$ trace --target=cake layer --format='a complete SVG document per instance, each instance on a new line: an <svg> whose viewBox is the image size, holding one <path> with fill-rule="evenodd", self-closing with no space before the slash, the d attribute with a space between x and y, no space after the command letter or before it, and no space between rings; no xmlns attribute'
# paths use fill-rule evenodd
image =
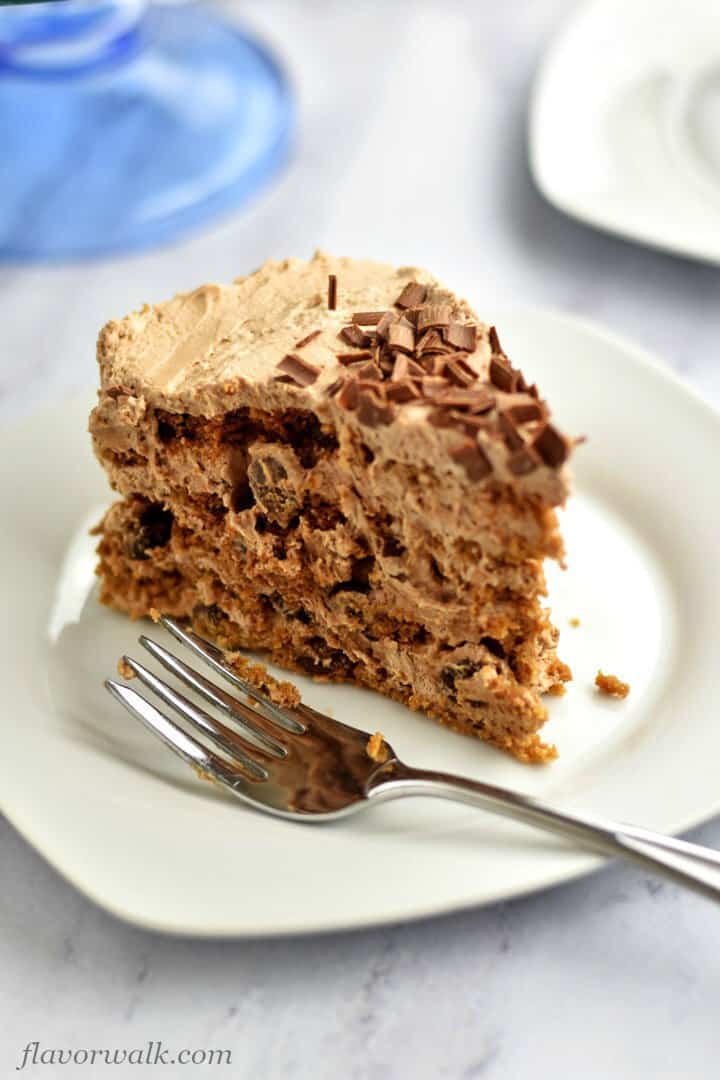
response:
<svg viewBox="0 0 720 1080"><path fill-rule="evenodd" d="M342 591L324 603L310 590L303 606L294 606L287 592L269 591L272 583L252 573L231 586L217 574L218 564L200 529L190 530L179 525L168 511L139 499L126 499L110 509L101 526L101 600L137 618L154 608L167 614L190 619L195 629L229 648L266 650L277 664L327 679L358 682L394 697L441 720L457 730L478 735L525 760L542 761L554 754L536 735L546 716L537 692L558 692L570 673L554 653L557 633L540 610L533 634L517 636L509 654L482 625L475 625L476 639L455 642L433 635L419 612L414 620L402 617L361 589Z"/></svg>
<svg viewBox="0 0 720 1080"><path fill-rule="evenodd" d="M241 530L260 513L284 527L303 505L323 506L325 492L335 492L339 508L356 534L364 529L368 518L384 522L389 544L414 550L428 533L437 533L432 546L447 563L442 572L452 577L453 565L463 567L471 555L480 575L488 571L482 560L497 561L504 565L529 559L562 558L563 548L554 510L536 499L519 497L513 488L484 486L468 495L467 477L442 459L424 465L378 459L352 426L335 424L304 408L273 413L247 408L233 411L221 419L208 420L149 410L140 429L118 415L125 402L111 397L94 413L93 434L96 450L114 488L122 494L140 494L152 501L182 502L186 495L230 514L228 525ZM524 589L531 583L526 575Z"/></svg>

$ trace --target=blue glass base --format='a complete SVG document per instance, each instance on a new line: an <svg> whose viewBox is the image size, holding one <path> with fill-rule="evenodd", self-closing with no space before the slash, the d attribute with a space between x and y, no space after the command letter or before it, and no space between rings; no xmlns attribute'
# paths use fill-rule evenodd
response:
<svg viewBox="0 0 720 1080"><path fill-rule="evenodd" d="M205 7L186 6L150 9L123 55L92 69L53 76L18 74L7 68L0 70L0 122L3 166L0 178L0 259L46 261L137 250L172 240L218 215L240 205L268 181L287 156L293 120L292 100L286 78L272 57L258 44Z"/></svg>

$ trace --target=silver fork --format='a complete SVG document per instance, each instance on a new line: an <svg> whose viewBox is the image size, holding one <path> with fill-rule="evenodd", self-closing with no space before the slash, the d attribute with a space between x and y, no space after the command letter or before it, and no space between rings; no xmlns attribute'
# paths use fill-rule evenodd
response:
<svg viewBox="0 0 720 1080"><path fill-rule="evenodd" d="M250 707L146 636L140 636L140 644L172 675L231 719L232 727L210 714L137 661L127 656L123 659L141 683L184 720L188 731L130 686L109 678L105 687L132 714L201 775L217 783L254 808L296 822L322 822L337 819L386 800L406 796L434 796L464 803L546 829L601 854L624 857L713 899L720 900L720 852L638 827L558 810L524 794L458 776L413 768L402 762L385 742L386 759L380 763L368 754L369 734L330 718L303 704L283 709L225 665L223 652L210 642L182 628L175 620L163 616L160 621L173 637L236 689L253 699L258 707Z"/></svg>

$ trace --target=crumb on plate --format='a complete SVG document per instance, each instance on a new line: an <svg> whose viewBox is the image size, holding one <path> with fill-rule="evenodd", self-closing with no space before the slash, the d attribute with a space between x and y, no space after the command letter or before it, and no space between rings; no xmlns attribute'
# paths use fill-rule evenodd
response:
<svg viewBox="0 0 720 1080"><path fill-rule="evenodd" d="M580 627L581 623L580 618L576 617L569 618L569 625L574 628Z"/></svg>
<svg viewBox="0 0 720 1080"><path fill-rule="evenodd" d="M627 697L631 689L629 684L620 680L617 676L610 674L605 674L599 669L595 679L595 685L601 693L622 699Z"/></svg>
<svg viewBox="0 0 720 1080"><path fill-rule="evenodd" d="M389 754L389 748L385 742L384 737L381 732L375 732L370 738L366 746L366 751L369 757L378 764L383 764L388 760Z"/></svg>
<svg viewBox="0 0 720 1080"><path fill-rule="evenodd" d="M274 678L262 664L250 661L241 654L236 652L225 652L225 659L228 664L239 676L266 694L276 704L282 707L291 708L301 704L301 696L297 687L289 681L281 681Z"/></svg>
<svg viewBox="0 0 720 1080"><path fill-rule="evenodd" d="M123 678L129 680L135 678L135 673L134 671L127 661L125 657L121 657L118 661L117 666L117 673Z"/></svg>

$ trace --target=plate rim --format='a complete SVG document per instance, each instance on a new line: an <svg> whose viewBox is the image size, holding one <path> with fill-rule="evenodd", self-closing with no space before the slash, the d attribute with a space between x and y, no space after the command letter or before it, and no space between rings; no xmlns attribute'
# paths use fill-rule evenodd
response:
<svg viewBox="0 0 720 1080"><path fill-rule="evenodd" d="M524 886L501 886L478 899L462 897L456 902L424 901L423 896L413 902L411 910L370 914L365 918L346 917L340 911L334 919L324 917L318 922L308 924L307 915L295 922L286 920L274 926L241 924L230 926L186 924L171 920L165 923L115 902L81 878L48 847L22 812L16 812L0 790L0 811L26 841L65 880L100 907L123 922L166 935L199 938L279 938L364 930L453 914L524 896L570 882L602 868L609 860L605 857L573 850L567 860L548 861L546 870ZM692 385L651 351L593 320L555 308L538 305L516 304L499 307L497 316L521 318L526 315L570 326L629 355L637 365L691 400L695 407L700 406L715 426L720 446L720 411ZM22 430L47 414L89 402L96 388L92 387L26 412L0 427L0 437ZM687 814L673 822L667 831L677 835L705 823L720 812L720 790L716 799L701 811Z"/></svg>

